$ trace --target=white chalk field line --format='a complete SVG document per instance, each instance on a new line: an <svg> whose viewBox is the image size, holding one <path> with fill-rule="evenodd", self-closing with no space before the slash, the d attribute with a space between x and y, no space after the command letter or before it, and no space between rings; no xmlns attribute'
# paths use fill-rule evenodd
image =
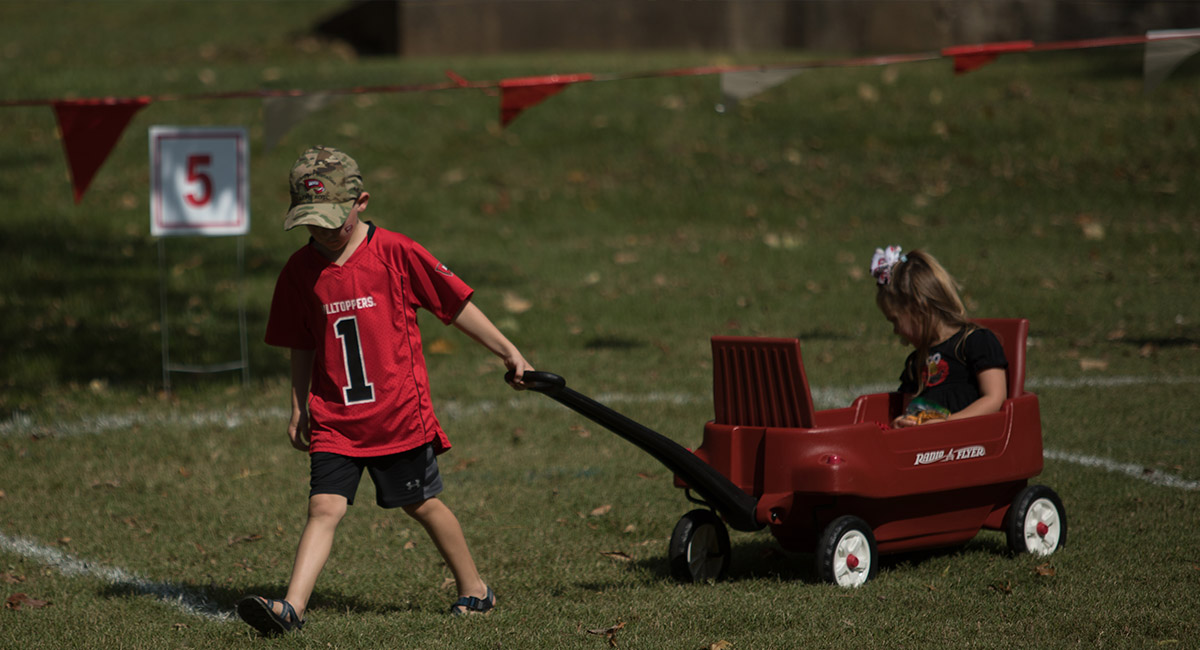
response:
<svg viewBox="0 0 1200 650"><path fill-rule="evenodd" d="M26 415L18 414L0 423L0 437L97 435L110 431L149 426L232 429L248 424L277 424L290 415L281 407L271 409L237 410L158 414L135 413L102 415L72 422L38 423ZM32 560L68 576L92 576L139 594L148 595L188 615L219 621L234 621L234 613L220 609L203 596L177 584L149 580L120 569L76 558L57 549L24 538L8 536L0 530L0 551ZM1062 450L1044 449L1044 458L1120 474L1158 486L1189 491L1200 490L1200 482L1130 463ZM1153 377L1116 376L1101 378L1055 378L1027 381L1029 390L1044 388L1078 389L1083 388L1115 388L1145 385L1174 385L1200 383L1200 377ZM564 408L543 399L531 399L527 396L515 396L499 401L484 400L468 403L455 400L444 401L438 405L439 418L448 421L478 416L502 410ZM703 405L710 402L710 396L673 392L655 392L643 394L605 393L595 396L596 401L606 404L654 404ZM847 405L858 395L890 391L895 384L873 384L854 387L836 388L814 387L811 395L818 408L833 408Z"/></svg>
<svg viewBox="0 0 1200 650"><path fill-rule="evenodd" d="M134 593L151 596L186 614L212 620L225 621L232 620L232 612L222 611L207 599L180 585L149 580L140 577L121 569L79 559L52 547L45 546L24 538L11 537L0 531L0 551L20 556L37 562L66 576L88 576L98 578L116 587L127 589Z"/></svg>

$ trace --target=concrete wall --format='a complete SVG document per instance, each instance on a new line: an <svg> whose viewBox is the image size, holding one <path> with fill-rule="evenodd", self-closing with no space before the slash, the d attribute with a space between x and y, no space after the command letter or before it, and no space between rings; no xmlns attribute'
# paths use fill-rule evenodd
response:
<svg viewBox="0 0 1200 650"><path fill-rule="evenodd" d="M663 49L743 52L792 49L852 53L895 53L923 51L949 45L1010 40L1046 41L1141 34L1150 29L1200 28L1200 2L1169 0L357 0L316 27L319 33L348 40L365 54L423 55L488 54L507 52L639 50Z"/></svg>

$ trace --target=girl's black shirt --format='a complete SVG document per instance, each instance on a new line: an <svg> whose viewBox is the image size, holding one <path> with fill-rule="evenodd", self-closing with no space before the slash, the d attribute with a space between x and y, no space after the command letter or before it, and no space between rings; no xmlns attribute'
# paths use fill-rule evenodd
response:
<svg viewBox="0 0 1200 650"><path fill-rule="evenodd" d="M918 395L919 376L925 376L924 389L919 395L923 399L943 406L953 413L964 409L980 397L978 373L993 368L1007 368L1008 364L1001 344L995 334L985 328L976 328L967 333L967 328L963 328L948 339L930 348L926 361L923 366L918 364L916 351L910 354L906 360L899 391L911 395Z"/></svg>

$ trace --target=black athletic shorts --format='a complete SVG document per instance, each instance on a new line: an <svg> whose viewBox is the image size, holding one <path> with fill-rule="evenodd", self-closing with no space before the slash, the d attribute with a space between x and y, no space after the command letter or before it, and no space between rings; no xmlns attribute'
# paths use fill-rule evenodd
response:
<svg viewBox="0 0 1200 650"><path fill-rule="evenodd" d="M367 469L376 487L376 500L378 505L387 509L417 504L442 492L443 486L432 445L428 444L415 449L387 456L363 458L352 457L326 452L316 452L311 455L310 497L319 494L336 494L346 497L349 504L353 505L363 469Z"/></svg>

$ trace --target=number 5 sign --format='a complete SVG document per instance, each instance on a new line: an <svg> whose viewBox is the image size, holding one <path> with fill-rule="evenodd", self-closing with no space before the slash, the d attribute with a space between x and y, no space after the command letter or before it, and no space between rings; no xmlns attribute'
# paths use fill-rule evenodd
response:
<svg viewBox="0 0 1200 650"><path fill-rule="evenodd" d="M150 129L151 187L151 235L156 236L191 235L245 235L249 229L248 186L248 141L245 129L234 127L183 128L153 125Z"/></svg>

